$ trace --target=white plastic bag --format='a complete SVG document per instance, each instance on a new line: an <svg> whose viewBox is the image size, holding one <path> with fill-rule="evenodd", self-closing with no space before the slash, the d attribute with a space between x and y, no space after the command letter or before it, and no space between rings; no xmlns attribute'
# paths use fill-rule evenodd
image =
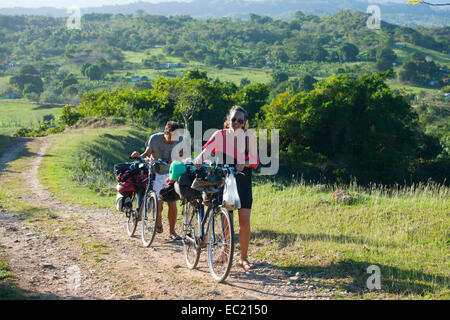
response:
<svg viewBox="0 0 450 320"><path fill-rule="evenodd" d="M229 174L231 175L228 175L225 181L223 196L223 205L230 211L236 210L241 208L241 204L237 188L236 180L234 174Z"/></svg>

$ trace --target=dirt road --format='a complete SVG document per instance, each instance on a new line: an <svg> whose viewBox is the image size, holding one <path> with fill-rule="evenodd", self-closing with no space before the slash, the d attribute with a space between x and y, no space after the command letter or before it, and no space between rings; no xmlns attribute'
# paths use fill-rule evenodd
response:
<svg viewBox="0 0 450 320"><path fill-rule="evenodd" d="M164 234L158 234L151 248L145 248L141 245L139 227L135 237L131 238L126 235L124 216L116 212L112 202L110 210L96 210L58 201L41 183L38 177L38 170L46 151L51 144L51 139L46 137L29 140L17 140L15 146L0 161L0 184L7 175L26 181L20 200L35 206L45 213L46 219L24 219L20 212L0 208L0 252L4 253L17 280L18 287L25 292L27 297L39 299L230 299L328 299L331 295L304 281L293 281L288 274L270 265L256 261L256 269L247 273L235 264L226 283L216 284L210 275L206 259L206 252L202 252L199 268L190 271L185 265L181 242L168 241L168 226L164 225ZM31 167L23 172L8 169L8 164L16 158L23 149L30 149L33 144L37 151L32 157Z"/></svg>

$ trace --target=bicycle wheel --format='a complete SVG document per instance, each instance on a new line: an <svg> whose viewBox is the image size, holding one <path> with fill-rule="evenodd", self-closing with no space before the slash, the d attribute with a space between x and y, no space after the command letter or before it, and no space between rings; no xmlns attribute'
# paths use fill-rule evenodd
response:
<svg viewBox="0 0 450 320"><path fill-rule="evenodd" d="M129 211L126 213L127 217L126 228L128 236L132 237L134 234L136 230L138 222L138 212L136 211L137 205L137 197L135 193L132 197L132 205Z"/></svg>
<svg viewBox="0 0 450 320"><path fill-rule="evenodd" d="M143 208L142 223L141 222L142 228L141 237L143 245L148 248L152 243L154 239L156 231L157 222L159 213L158 206L158 202L156 194L154 191L150 191L146 196L144 201L145 201Z"/></svg>
<svg viewBox="0 0 450 320"><path fill-rule="evenodd" d="M234 251L234 241L233 237L234 233L233 226L233 221L230 213L225 208L221 207L214 212L214 213L210 218L208 229L208 263L211 274L216 282L223 282L227 277L231 269Z"/></svg>
<svg viewBox="0 0 450 320"><path fill-rule="evenodd" d="M183 226L183 250L186 264L189 269L195 269L199 261L201 249L198 245L198 228L199 226L197 213L196 209L192 204L186 203L183 207L183 219L184 217Z"/></svg>

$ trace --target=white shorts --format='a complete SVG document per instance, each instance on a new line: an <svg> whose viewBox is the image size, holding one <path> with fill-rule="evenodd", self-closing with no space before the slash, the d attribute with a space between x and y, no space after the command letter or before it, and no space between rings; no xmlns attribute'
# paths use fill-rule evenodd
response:
<svg viewBox="0 0 450 320"><path fill-rule="evenodd" d="M160 201L159 196L161 189L167 187L168 185L166 182L166 181L169 176L169 174L161 174L155 173L155 179L153 182L153 189L156 193L158 199L159 199Z"/></svg>

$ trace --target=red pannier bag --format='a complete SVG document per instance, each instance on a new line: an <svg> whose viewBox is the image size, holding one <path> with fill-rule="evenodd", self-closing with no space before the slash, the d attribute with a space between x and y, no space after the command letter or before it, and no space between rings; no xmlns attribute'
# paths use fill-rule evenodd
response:
<svg viewBox="0 0 450 320"><path fill-rule="evenodd" d="M132 170L128 169L118 174L116 178L118 182L116 189L119 193L124 194L130 193L138 191L138 186L142 186L144 190L147 188L148 180L148 174L140 170Z"/></svg>

